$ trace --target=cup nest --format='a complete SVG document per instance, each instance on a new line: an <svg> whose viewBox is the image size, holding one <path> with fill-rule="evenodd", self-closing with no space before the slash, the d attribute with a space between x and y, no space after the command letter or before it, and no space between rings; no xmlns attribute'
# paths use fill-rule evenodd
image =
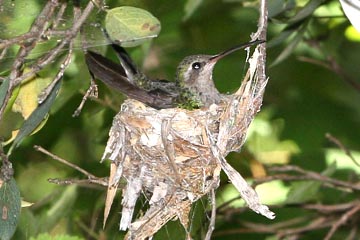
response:
<svg viewBox="0 0 360 240"><path fill-rule="evenodd" d="M170 220L178 218L188 234L189 224L189 214L192 203L218 187L221 169L225 172L249 207L254 211L271 219L275 217L268 207L261 204L256 192L250 187L237 171L226 162L225 157L230 151L239 151L245 140L247 130L255 114L259 111L266 82L259 83L253 74L251 79L244 80L239 90L233 95L224 96L224 102L218 105L214 104L207 108L192 111L176 108L157 110L146 106L138 101L129 99L124 102L119 113L115 116L105 151L102 158L111 160L109 182L104 217L104 225L107 218L121 179L125 179L125 185L121 187L122 191L122 216L120 222L120 230L129 230L125 239L145 239L152 236L164 225ZM132 222L132 218L136 202L141 193L148 199L149 206L144 215Z"/></svg>

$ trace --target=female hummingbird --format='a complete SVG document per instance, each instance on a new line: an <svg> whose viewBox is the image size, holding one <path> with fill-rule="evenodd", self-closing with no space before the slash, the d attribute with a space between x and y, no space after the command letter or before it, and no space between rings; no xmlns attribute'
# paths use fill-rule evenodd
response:
<svg viewBox="0 0 360 240"><path fill-rule="evenodd" d="M165 80L153 80L149 78L138 69L125 50L117 44L112 44L113 49L115 50L120 61L121 65L113 62L103 56L91 51L85 52L85 57L90 73L106 84L118 90L129 97L140 101L153 108L160 109L178 107L191 110L202 107L207 107L214 103L219 103L224 97L216 88L212 79L213 69L217 61L230 54L238 50L257 44L265 42L261 40L254 41L239 45L215 55L194 55L185 57L178 66L175 81L173 82Z"/></svg>

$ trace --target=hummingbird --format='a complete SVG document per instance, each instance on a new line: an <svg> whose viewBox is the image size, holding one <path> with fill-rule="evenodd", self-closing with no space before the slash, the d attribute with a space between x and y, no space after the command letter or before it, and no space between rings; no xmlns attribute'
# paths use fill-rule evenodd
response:
<svg viewBox="0 0 360 240"><path fill-rule="evenodd" d="M212 79L212 75L215 64L224 57L234 52L247 47L265 42L264 40L257 40L238 45L215 55L193 55L185 57L178 66L176 72L175 81L159 80L155 80L151 79L138 69L124 48L115 43L111 44L119 59L120 65L101 55L89 50L85 54L85 58L90 74L100 80L131 98L138 100L149 106L157 109L161 109L178 107L190 110L208 106L219 103L224 99L224 95L217 90Z"/></svg>

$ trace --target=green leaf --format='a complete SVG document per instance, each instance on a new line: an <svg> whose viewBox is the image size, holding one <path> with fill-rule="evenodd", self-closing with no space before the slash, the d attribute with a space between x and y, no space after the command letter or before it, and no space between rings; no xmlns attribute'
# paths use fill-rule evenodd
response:
<svg viewBox="0 0 360 240"><path fill-rule="evenodd" d="M185 15L183 18L183 21L185 21L191 17L195 11L201 4L204 1L202 0L187 0L187 1L184 7Z"/></svg>
<svg viewBox="0 0 360 240"><path fill-rule="evenodd" d="M301 28L296 35L290 42L287 46L279 55L270 66L271 67L272 67L278 64L284 60L291 55L297 46L301 41L306 28Z"/></svg>
<svg viewBox="0 0 360 240"><path fill-rule="evenodd" d="M318 181L299 181L301 182L297 182L293 183L287 196L286 203L289 204L299 204L313 200L314 200L318 197L318 193L322 184L322 182ZM336 164L335 162L329 166L326 170L322 172L322 175L326 176L330 176L335 172L336 168Z"/></svg>
<svg viewBox="0 0 360 240"><path fill-rule="evenodd" d="M52 91L45 101L36 108L31 114L28 119L24 122L9 151L9 155L11 153L12 149L17 147L23 139L34 131L44 119L48 113L56 97L61 85L61 81L58 81L52 90Z"/></svg>
<svg viewBox="0 0 360 240"><path fill-rule="evenodd" d="M51 83L52 78L43 78L36 76L34 76L34 77L30 79L25 81L20 87L20 89L16 99L13 105L12 106L12 110L15 112L20 112L24 119L27 119L36 108L37 108L38 104L38 97L39 95L46 86Z"/></svg>
<svg viewBox="0 0 360 240"><path fill-rule="evenodd" d="M51 78L42 78L36 75L33 75L27 79L17 88L13 92L4 115L4 119L0 126L0 132L1 136L8 138L4 144L6 145L12 142L16 137L19 131L19 128L23 123L31 114L38 106L38 97L42 90L51 82ZM38 126L36 130L31 133L34 133L40 130L45 124L47 119L45 118ZM10 132L12 135L8 136ZM27 70L23 71L26 72Z"/></svg>
<svg viewBox="0 0 360 240"><path fill-rule="evenodd" d="M8 90L10 81L9 82L9 78L5 78L5 79L2 83L0 87L0 106L2 106Z"/></svg>
<svg viewBox="0 0 360 240"><path fill-rule="evenodd" d="M312 14L321 4L325 2L325 0L311 0L293 17L287 22L292 23L294 23L302 20L306 18Z"/></svg>
<svg viewBox="0 0 360 240"><path fill-rule="evenodd" d="M294 0L269 0L268 2L269 6L268 8L269 16L267 17L272 18L284 12L294 8L296 7L296 4Z"/></svg>
<svg viewBox="0 0 360 240"><path fill-rule="evenodd" d="M0 240L10 240L13 235L16 229L20 215L21 203L20 193L15 181L12 177L9 181L3 182L0 178L0 209L1 213L0 226Z"/></svg>
<svg viewBox="0 0 360 240"><path fill-rule="evenodd" d="M274 47L281 44L282 43L293 34L296 30L284 30L277 36L273 38L267 43L267 47L270 48Z"/></svg>
<svg viewBox="0 0 360 240"><path fill-rule="evenodd" d="M148 11L138 8L126 6L115 8L108 11L105 20L105 26L106 30L109 35L110 39L115 42L124 47L132 47L140 45L149 39L157 37L161 29L161 25L159 20L150 13Z"/></svg>
<svg viewBox="0 0 360 240"><path fill-rule="evenodd" d="M71 215L73 207L78 195L78 189L76 185L72 185L66 188L66 189L57 200L46 213L42 217L40 221L39 219L39 224L41 227L41 231L48 231L56 226L57 223L59 223L60 219L65 218L70 215Z"/></svg>

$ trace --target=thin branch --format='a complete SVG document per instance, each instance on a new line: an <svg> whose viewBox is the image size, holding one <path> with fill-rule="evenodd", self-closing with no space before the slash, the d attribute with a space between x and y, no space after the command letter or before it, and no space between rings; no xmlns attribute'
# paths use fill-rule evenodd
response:
<svg viewBox="0 0 360 240"><path fill-rule="evenodd" d="M39 151L47 155L57 161L61 162L61 163L66 165L82 173L90 179L96 179L98 178L85 170L74 164L69 162L66 160L52 153L51 153L40 146L36 145L34 146L35 150Z"/></svg>
<svg viewBox="0 0 360 240"><path fill-rule="evenodd" d="M215 228L216 212L216 201L215 190L213 189L211 189L209 196L210 198L212 210L211 208L211 214L210 221L209 225L208 230L204 239L205 240L211 240L211 237L213 232Z"/></svg>
<svg viewBox="0 0 360 240"><path fill-rule="evenodd" d="M267 39L268 14L268 1L266 0L261 0L260 2L259 15L258 25L258 29L256 33L252 35L252 40L258 39L265 40ZM257 87L263 86L265 82L266 84L267 79L265 70L266 62L266 44L264 43L259 45L259 55L257 67L257 73L259 84L258 82ZM258 88L257 92L262 90Z"/></svg>
<svg viewBox="0 0 360 240"><path fill-rule="evenodd" d="M326 228L333 225L335 221L335 220L331 218L321 217L319 218L318 218L313 221L309 222L306 226L289 229L279 231L279 232L277 235L278 238L281 239L287 236L297 235L302 233L320 229L325 228Z"/></svg>
<svg viewBox="0 0 360 240"><path fill-rule="evenodd" d="M307 57L302 56L297 58L301 61L312 63L325 68L337 74L342 80L348 84L354 89L359 92L360 92L360 84L354 79L350 77L342 67L338 64L333 56L329 56L329 54L321 49L320 44L318 41L308 41L307 43L313 48L315 48L320 49L327 58L326 61L323 61L314 59Z"/></svg>
<svg viewBox="0 0 360 240"><path fill-rule="evenodd" d="M327 133L326 136L327 139L339 147L354 163L356 165L359 167L360 167L360 163L358 163L356 159L353 156L348 148L343 145L341 141L333 136L329 133Z"/></svg>
<svg viewBox="0 0 360 240"><path fill-rule="evenodd" d="M80 115L81 112L83 107L84 107L86 100L91 97L92 98L97 98L98 96L98 87L95 82L93 78L91 78L91 82L89 87L88 89L84 95L81 102L77 108L74 112L72 116L72 117L76 117Z"/></svg>
<svg viewBox="0 0 360 240"><path fill-rule="evenodd" d="M68 5L67 6L68 2L67 1L63 1L60 3L61 5L57 14L52 24L52 27L50 28L54 29L57 28L60 23L63 19L63 16ZM47 29L50 30L52 29ZM46 33L45 35L47 35Z"/></svg>
<svg viewBox="0 0 360 240"><path fill-rule="evenodd" d="M327 205L321 204L307 204L301 205L303 209L315 210L317 211L325 214L336 213L340 211L346 211L346 210L354 208L354 206L356 206L360 205L360 201L358 200L356 200L354 201L342 204Z"/></svg>
<svg viewBox="0 0 360 240"><path fill-rule="evenodd" d="M57 0L52 0L47 2L47 3L33 24L29 32L31 34L33 34L34 38L25 42L22 47L19 51L15 60L14 61L9 77L10 80L8 89L5 96L4 100L0 109L0 118L1 120L5 109L14 89L20 82L17 80L21 74L21 70L24 63L26 57L32 50L36 45L36 41L41 38L51 18L55 11L55 9L58 4ZM34 72L30 71L27 77L33 76Z"/></svg>
<svg viewBox="0 0 360 240"><path fill-rule="evenodd" d="M95 7L94 6L91 0L83 11L77 22L74 23L74 24L68 33L68 36L63 40L54 48L50 51L45 56L41 57L39 61L33 65L29 66L29 72L17 78L16 77L15 84L18 85L22 81L27 78L33 74L38 72L39 71L44 67L52 62L55 58L60 53L62 49L70 43L71 39L72 39L76 36L80 29L80 28L87 18L93 9Z"/></svg>
<svg viewBox="0 0 360 240"><path fill-rule="evenodd" d="M69 47L67 55L60 66L58 72L50 84L43 90L39 96L38 100L39 104L42 104L46 99L52 91L56 84L61 80L63 76L65 71L71 62L72 52L73 54L73 48L74 38L69 39ZM77 22L78 21L81 14L81 11L79 7L75 6L74 5L73 16L73 22ZM64 10L61 7L60 12ZM63 7L64 5L61 6Z"/></svg>
<svg viewBox="0 0 360 240"><path fill-rule="evenodd" d="M330 230L324 239L325 240L330 240L331 238L339 227L342 225L343 225L356 213L360 211L360 204L358 204L351 209L342 215L332 226Z"/></svg>
<svg viewBox="0 0 360 240"><path fill-rule="evenodd" d="M108 186L108 178L98 178L80 179L62 179L54 178L50 178L47 180L51 183L58 184L56 185L61 185L84 184L88 184L90 183L100 185L106 187Z"/></svg>
<svg viewBox="0 0 360 240"><path fill-rule="evenodd" d="M286 172L293 171L298 173L303 174L304 177L308 177L311 180L315 180L331 184L335 186L346 188L352 190L360 190L360 184L359 182L355 183L347 182L339 180L334 179L320 174L320 173L305 170L297 166L292 165L288 165L286 166L276 167L272 167L268 170L280 172Z"/></svg>

